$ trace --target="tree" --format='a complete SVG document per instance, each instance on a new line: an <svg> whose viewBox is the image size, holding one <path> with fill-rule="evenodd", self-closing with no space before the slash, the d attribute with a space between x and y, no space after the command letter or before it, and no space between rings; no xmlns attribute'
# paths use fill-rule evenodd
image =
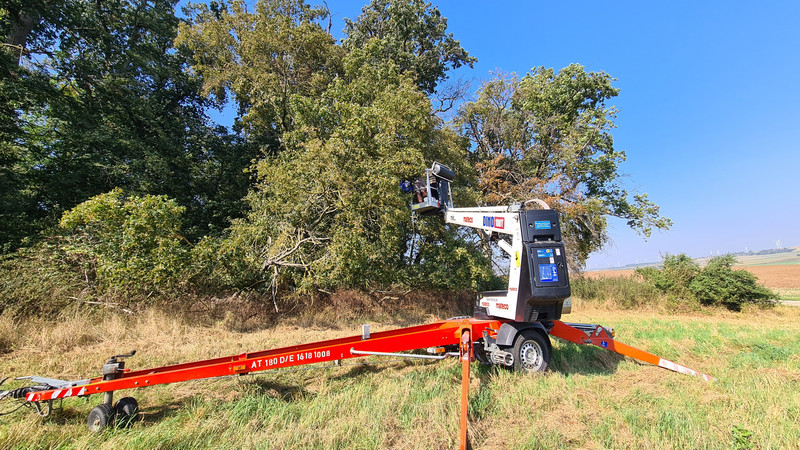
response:
<svg viewBox="0 0 800 450"><path fill-rule="evenodd" d="M194 59L192 70L203 85L203 92L214 99L218 105L224 105L231 95L239 109L238 127L266 154L273 154L287 147L282 136L294 128L295 108L302 99L319 96L338 73L342 52L333 39L316 21L326 16L324 11L312 8L300 0L259 0L251 13L243 0L233 0L190 5L185 11L188 17L187 22L181 25L176 44L191 50Z"/></svg>
<svg viewBox="0 0 800 450"><path fill-rule="evenodd" d="M349 51L364 47L371 41L378 42L378 51L373 53L373 65L388 60L394 62L401 72L410 72L418 87L427 94L433 94L438 84L447 78L446 71L466 65L472 67L477 59L469 55L451 33L447 33L447 19L443 17L438 9L430 3L418 0L373 0L362 9L362 13L355 22L345 18L345 29L346 37L343 41L343 47Z"/></svg>
<svg viewBox="0 0 800 450"><path fill-rule="evenodd" d="M189 208L187 233L191 239L228 226L230 216L240 216L249 176L243 172L254 155L253 148L220 128L210 128L204 111L208 102L199 95L200 82L187 74L188 55L173 46L179 20L174 14L176 0L136 1L113 0L100 2L78 0L58 5L35 1L20 9L10 3L6 28L23 30L21 59L4 57L6 77L0 87L13 113L2 124L0 143L4 189L1 200L19 221L3 221L0 244L16 242L57 221L61 213L91 197L120 186L137 193L167 194ZM226 180L223 190L210 185L222 177ZM33 20L32 28L20 26Z"/></svg>
<svg viewBox="0 0 800 450"><path fill-rule="evenodd" d="M261 0L252 13L242 1L194 5L186 11L191 19L181 27L177 43L193 52L195 76L203 82L204 92L221 105L230 95L239 107L239 124L249 140L260 147L264 155L252 166L258 179L247 198L249 210L245 218L235 221L229 238L214 250L225 263L217 265L219 279L230 280L234 285L251 286L264 283L275 288L279 279L306 291L315 287L360 287L413 284L422 273L441 266L441 253L463 246L463 241L440 224L420 224L417 242L431 242L431 248L410 250L413 232L406 201L399 188L400 180L416 176L434 159L464 167L463 147L452 133L443 130L425 93L420 91L416 72L384 55L387 39L368 39L363 45L347 44L340 47L319 23L327 14L296 0ZM414 9L391 9L387 24L420 17L428 21L426 30L417 30L411 40L418 49L407 49L422 61L435 53L419 50L425 32L435 33L423 43L444 52L457 43L443 34L446 22L424 4L414 4ZM473 261L462 272L485 278L492 275L478 254L464 250L457 261ZM445 56L431 80L442 79L448 64L457 65L470 60L465 52L459 56ZM442 279L438 286L467 285L472 281L461 276Z"/></svg>
<svg viewBox="0 0 800 450"><path fill-rule="evenodd" d="M444 255L451 254L462 264L459 270L437 278L433 284L438 287L465 287L489 278L491 273L485 260L472 251L437 218L418 223L419 239L431 244L423 251L411 252L410 241L413 231L409 220L408 199L399 188L400 180L417 176L431 159L463 165L463 148L449 145L448 136L438 127L428 99L408 76L403 74L390 62L371 64L367 49L350 53L343 62L344 72L318 99L309 99L295 118L295 130L287 141L297 143L290 150L259 162L257 169L259 181L248 197L250 210L246 218L236 222L232 228L229 249L243 248L254 278L276 284L279 271L282 279L301 289L347 287L365 288L395 285L414 285L433 272L442 275Z"/></svg>
<svg viewBox="0 0 800 450"><path fill-rule="evenodd" d="M590 253L600 248L607 240L607 215L628 219L628 225L648 237L653 228L667 229L672 223L659 215L659 208L643 194L630 195L620 184L619 164L625 159L625 153L614 148L611 132L616 111L605 103L619 93L612 85L613 79L605 73L587 72L579 65L573 64L557 72L541 67L534 69L520 80L515 76L499 75L482 85L476 100L462 105L454 122L456 129L471 142L470 157L477 170L483 203L492 205L538 198L546 201L561 212L564 230L576 265L582 265Z"/></svg>
<svg viewBox="0 0 800 450"><path fill-rule="evenodd" d="M65 23L73 10L70 2L49 2L37 0L26 1L10 0L0 5L0 94L0 252L8 251L22 244L24 240L43 227L47 215L37 206L37 189L30 177L29 168L33 163L32 154L24 143L36 125L37 117L28 113L41 109L54 90L49 81L49 76L43 68L29 65L32 60L47 56L55 40L55 31L60 23Z"/></svg>

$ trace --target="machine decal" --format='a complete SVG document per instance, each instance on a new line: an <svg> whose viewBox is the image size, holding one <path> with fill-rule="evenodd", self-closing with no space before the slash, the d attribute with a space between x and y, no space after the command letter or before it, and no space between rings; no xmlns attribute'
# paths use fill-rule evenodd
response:
<svg viewBox="0 0 800 450"><path fill-rule="evenodd" d="M265 358L252 361L251 370L255 370L288 363L294 363L295 361L314 360L314 359L330 357L330 350L326 350L324 351L302 352L294 354L284 355L277 357Z"/></svg>
<svg viewBox="0 0 800 450"><path fill-rule="evenodd" d="M497 303L497 305L496 305L498 309L507 310L509 309L509 305L504 303Z"/></svg>
<svg viewBox="0 0 800 450"><path fill-rule="evenodd" d="M542 282L557 282L559 281L557 268L557 264L539 264L540 280Z"/></svg>
<svg viewBox="0 0 800 450"><path fill-rule="evenodd" d="M464 223L473 223L473 218L471 217L464 217Z"/></svg>
<svg viewBox="0 0 800 450"><path fill-rule="evenodd" d="M534 228L537 230L547 229L547 230L551 229L551 222L549 221L535 221L534 224Z"/></svg>
<svg viewBox="0 0 800 450"><path fill-rule="evenodd" d="M537 257L542 258L549 258L553 257L553 249L537 249Z"/></svg>
<svg viewBox="0 0 800 450"><path fill-rule="evenodd" d="M504 229L504 217L483 216L483 226L501 229Z"/></svg>
<svg viewBox="0 0 800 450"><path fill-rule="evenodd" d="M517 251L515 253L515 261L516 267L520 267L521 264L520 253L521 252Z"/></svg>

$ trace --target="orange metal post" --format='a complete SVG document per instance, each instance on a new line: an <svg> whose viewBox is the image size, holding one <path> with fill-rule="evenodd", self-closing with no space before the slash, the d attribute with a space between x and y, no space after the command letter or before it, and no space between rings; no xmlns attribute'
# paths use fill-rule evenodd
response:
<svg viewBox="0 0 800 450"><path fill-rule="evenodd" d="M460 357L462 364L462 385L461 408L460 433L460 449L465 450L468 448L468 404L469 394L470 372L470 362L472 355L472 339L470 329L463 329L461 334L460 347Z"/></svg>

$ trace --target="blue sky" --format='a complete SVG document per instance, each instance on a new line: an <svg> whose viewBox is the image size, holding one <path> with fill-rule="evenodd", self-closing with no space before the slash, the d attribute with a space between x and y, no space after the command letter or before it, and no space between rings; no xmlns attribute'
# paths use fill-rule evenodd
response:
<svg viewBox="0 0 800 450"><path fill-rule="evenodd" d="M647 194L675 224L671 230L655 233L646 241L628 229L623 220L610 220L611 244L589 258L588 269L659 260L662 253L685 253L696 257L719 253L774 248L778 239L783 246L800 246L800 21L800 1L747 2L733 1L647 2L554 1L499 2L465 1L433 1L448 20L448 29L478 61L473 69L459 69L450 78L472 80L474 89L494 71L515 72L521 76L537 65L558 68L577 62L592 71L604 71L618 80L613 84L622 91L613 103L619 111L614 134L616 148L626 151L628 158L621 168L626 189ZM344 17L355 19L366 1L327 1L334 16L334 32L341 32Z"/></svg>

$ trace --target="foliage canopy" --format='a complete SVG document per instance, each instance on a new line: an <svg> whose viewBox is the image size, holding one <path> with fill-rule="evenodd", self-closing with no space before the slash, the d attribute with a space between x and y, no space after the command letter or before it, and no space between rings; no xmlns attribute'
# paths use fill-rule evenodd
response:
<svg viewBox="0 0 800 450"><path fill-rule="evenodd" d="M251 159L250 146L209 123L204 113L209 103L200 95L198 82L186 74L187 53L173 47L179 20L174 13L175 0L94 2L77 0L64 2L10 3L2 16L3 27L18 31L16 41L19 59L10 57L7 46L2 47L3 77L0 81L0 96L9 110L3 116L0 150L4 188L0 198L4 220L0 221L0 237L11 249L21 242L20 236L30 236L56 223L61 213L90 198L118 187L144 194L169 195L188 209L187 235L194 237L226 227L231 216L241 215L241 199L247 189L247 175L242 172ZM5 213L15 218L6 221Z"/></svg>
<svg viewBox="0 0 800 450"><path fill-rule="evenodd" d="M364 288L392 285L418 285L426 275L435 270L448 253L456 252L466 268L434 283L439 287L472 287L492 278L489 267L475 251L469 252L463 240L449 236L441 223L412 230L406 198L398 188L400 180L416 176L428 161L435 159L458 165L463 156L458 147L450 145L451 136L437 126L428 98L418 90L412 80L391 63L373 64L363 56L375 48L371 46L345 56L342 76L331 83L320 97L306 99L295 118L295 130L284 140L292 145L287 151L260 161L256 166L258 180L248 197L250 209L246 218L236 222L230 231L232 246L245 248L255 270L282 270L294 285L308 289L315 286ZM413 236L428 243L430 255L424 259L412 252L410 241Z"/></svg>
<svg viewBox="0 0 800 450"><path fill-rule="evenodd" d="M57 2L8 0L0 8L0 101L0 244L4 252L34 242L41 234L62 235L69 245L53 251L95 275L98 289L137 295L170 291L186 283L243 288L284 286L305 291L340 287L421 286L443 288L481 287L493 281L490 258L477 251L479 236L444 225L438 217L409 220L407 201L398 188L399 181L414 178L435 159L452 167L459 174L453 186L456 203L494 205L543 198L563 213L565 234L577 266L606 242L606 215L621 217L644 235L671 225L645 195L630 195L619 181L619 167L626 153L615 148L611 134L616 111L607 103L618 94L611 77L573 64L558 71L539 66L523 77L499 76L483 84L473 101L463 103L452 124L444 123L430 103L452 70L476 62L447 29L447 20L433 4L419 0L372 0L357 18L345 20L345 37L338 43L330 33L330 11L299 0L228 0L186 5L184 19L175 15L176 0L74 0ZM206 115L209 108L230 105L238 111L232 130L213 124Z"/></svg>
<svg viewBox="0 0 800 450"><path fill-rule="evenodd" d="M181 225L181 217L185 210L174 201L163 196L127 196L118 188L108 193L99 195L77 206L63 215L59 225L68 233L65 249L67 253L79 258L86 271L93 274L103 290L122 294L148 296L154 293L164 293L176 289L183 278L182 272L188 258L188 250L182 243L182 237L179 233Z"/></svg>
<svg viewBox="0 0 800 450"><path fill-rule="evenodd" d="M586 72L582 66L573 64L558 72L544 67L535 68L521 79L511 75L497 75L482 85L475 100L464 104L459 111L454 124L462 135L469 139L471 146L470 156L477 171L483 204L498 205L540 198L562 212L566 237L570 242L572 255L580 265L607 241L607 215L628 219L628 225L648 237L653 228L666 229L671 225L671 220L659 216L659 208L643 194L630 195L620 184L619 164L625 160L625 152L615 149L611 132L616 111L605 103L619 94L610 76L602 72Z"/></svg>
<svg viewBox="0 0 800 450"><path fill-rule="evenodd" d="M419 88L427 94L433 93L439 83L447 78L446 71L466 65L472 67L477 59L469 55L451 33L447 33L447 19L442 16L438 8L427 2L418 0L405 1L373 0L362 9L362 14L354 21L345 18L345 29L346 37L343 41L344 48L351 52L370 43L376 45L370 62L374 65L382 64L386 61L392 61L400 71L410 73Z"/></svg>

